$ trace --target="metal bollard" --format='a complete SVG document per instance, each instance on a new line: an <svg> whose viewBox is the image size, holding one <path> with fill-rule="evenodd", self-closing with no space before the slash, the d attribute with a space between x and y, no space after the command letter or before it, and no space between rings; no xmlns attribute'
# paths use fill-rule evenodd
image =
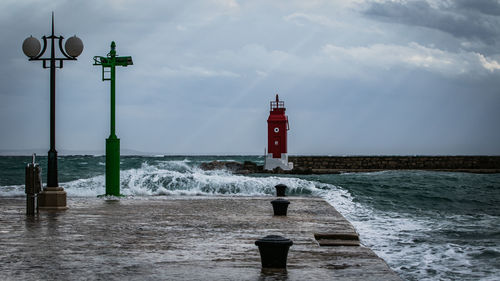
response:
<svg viewBox="0 0 500 281"><path fill-rule="evenodd" d="M32 162L27 165L25 169L25 192L27 197L26 204L26 214L30 216L35 215L35 208L38 214L38 203L37 196L39 192L40 194L42 182L41 177L41 169L39 165L35 163L36 154L33 154L32 158Z"/></svg>
<svg viewBox="0 0 500 281"><path fill-rule="evenodd" d="M286 216L287 214L287 210L288 206L290 203L291 202L287 200L282 198L278 198L278 199L271 201L271 203L273 207L273 211L275 216Z"/></svg>
<svg viewBox="0 0 500 281"><path fill-rule="evenodd" d="M276 235L269 235L254 242L256 246L258 246L261 258L262 268L286 269L287 261L287 257L289 249L293 244L292 240Z"/></svg>
<svg viewBox="0 0 500 281"><path fill-rule="evenodd" d="M279 184L275 186L276 192L276 196L280 197L284 197L286 196L285 194L287 187L287 186L283 184Z"/></svg>

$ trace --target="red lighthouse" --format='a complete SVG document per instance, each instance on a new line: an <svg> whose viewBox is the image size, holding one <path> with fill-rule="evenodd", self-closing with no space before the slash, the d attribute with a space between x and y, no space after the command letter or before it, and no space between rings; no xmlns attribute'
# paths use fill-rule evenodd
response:
<svg viewBox="0 0 500 281"><path fill-rule="evenodd" d="M284 106L284 101L279 100L278 94L276 94L276 101L270 101L270 114L267 121L268 125L268 151L265 162L264 169L269 170L279 167L284 170L291 170L293 167L293 163L288 163L287 146L287 132L289 129L288 119L285 113L286 109Z"/></svg>

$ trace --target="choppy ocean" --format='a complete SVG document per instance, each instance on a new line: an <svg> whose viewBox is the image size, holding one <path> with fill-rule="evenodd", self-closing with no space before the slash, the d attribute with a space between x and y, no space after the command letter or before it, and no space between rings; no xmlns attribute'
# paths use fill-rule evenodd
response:
<svg viewBox="0 0 500 281"><path fill-rule="evenodd" d="M405 280L500 280L500 174L475 174L417 171L390 171L370 173L352 173L328 175L234 175L224 170L204 171L198 168L200 163L214 160L237 161L248 160L263 164L263 157L239 156L121 156L121 192L126 195L136 196L177 195L233 195L237 196L258 195L270 196L274 194L274 186L279 183L287 184L291 195L310 196L320 196L324 198L353 223L360 235L363 244L371 248L381 257ZM63 156L58 159L60 183L71 197L93 197L104 193L105 156ZM32 157L2 156L0 160L0 197L24 196L24 168ZM46 176L46 156L37 158Z"/></svg>

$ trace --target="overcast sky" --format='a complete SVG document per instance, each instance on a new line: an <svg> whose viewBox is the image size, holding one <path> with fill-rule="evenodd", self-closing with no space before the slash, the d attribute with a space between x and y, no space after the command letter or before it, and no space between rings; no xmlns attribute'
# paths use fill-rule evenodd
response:
<svg viewBox="0 0 500 281"><path fill-rule="evenodd" d="M50 33L51 10L55 13L56 35L80 37L86 47L77 61L65 62L63 70L57 70L56 89L56 147L58 151L104 151L105 141L109 134L110 83L101 81L101 68L93 65L93 56L107 54L112 40L116 42L118 56L133 56L134 66L117 68L117 132L122 148L154 153L175 154L263 154L266 146L269 104L277 92L285 102L290 123L288 152L292 154L357 155L424 155L500 154L500 2L496 0L358 1L307 0L287 1L252 0L156 1L97 0L67 1L1 0L0 5L0 150L49 150L49 70L42 68L41 62L29 62L21 48L24 39L30 35L39 38Z"/></svg>

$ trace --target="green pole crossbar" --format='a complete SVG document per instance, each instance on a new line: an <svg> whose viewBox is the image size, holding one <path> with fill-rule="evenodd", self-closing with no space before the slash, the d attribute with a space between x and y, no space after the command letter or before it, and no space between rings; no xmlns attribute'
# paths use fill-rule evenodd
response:
<svg viewBox="0 0 500 281"><path fill-rule="evenodd" d="M114 41L111 44L111 49L106 57L98 56L94 56L94 65L102 65L102 81L110 81L111 85L110 90L111 99L110 100L111 114L110 121L110 135L106 140L106 191L105 195L120 196L120 178L119 174L120 168L120 139L116 137L115 126L115 66L124 66L133 65L132 59L130 56L124 57L116 57L116 45ZM106 77L106 73L110 73L110 77Z"/></svg>

